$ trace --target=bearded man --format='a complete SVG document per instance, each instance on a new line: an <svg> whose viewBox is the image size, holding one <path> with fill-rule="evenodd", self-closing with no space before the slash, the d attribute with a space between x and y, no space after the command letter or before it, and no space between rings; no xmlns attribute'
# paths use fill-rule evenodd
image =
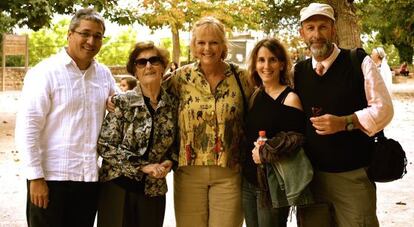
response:
<svg viewBox="0 0 414 227"><path fill-rule="evenodd" d="M369 163L373 144L372 136L383 129L391 120L393 116L393 108L391 99L384 82L373 61L362 49L358 49L357 56L361 64L359 69L354 69L350 55L351 51L338 48L333 41L336 35L334 11L332 7L326 4L312 3L307 7L303 8L300 13L300 34L311 52L312 57L295 65L294 79L295 89L301 100L307 119L306 131L307 143L304 148L314 168L314 178L311 184L311 189L317 203L309 207L298 210L300 226L327 226L350 227L358 226L373 227L379 226L376 214L376 185L368 178L365 170Z"/></svg>

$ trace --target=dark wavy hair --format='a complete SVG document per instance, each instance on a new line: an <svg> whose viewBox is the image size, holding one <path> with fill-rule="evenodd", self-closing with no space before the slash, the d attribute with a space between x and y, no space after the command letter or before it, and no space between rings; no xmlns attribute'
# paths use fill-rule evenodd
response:
<svg viewBox="0 0 414 227"><path fill-rule="evenodd" d="M163 67L164 67L164 71L166 69L169 63L169 52L163 48L158 47L154 45L155 44L151 41L146 41L148 42L140 42L136 43L134 48L130 54L129 59L126 66L127 70L128 73L135 77L136 68L135 63L135 61L138 55L144 51L149 50L155 50L157 54L157 56L161 58L161 62Z"/></svg>
<svg viewBox="0 0 414 227"><path fill-rule="evenodd" d="M279 61L284 63L284 66L280 73L279 83L283 85L291 85L291 71L292 65L290 57L285 47L278 39L272 38L265 38L257 43L253 49L250 55L248 62L248 76L249 82L252 86L256 86L258 87L262 86L262 81L256 69L256 65L258 52L261 47L267 48Z"/></svg>

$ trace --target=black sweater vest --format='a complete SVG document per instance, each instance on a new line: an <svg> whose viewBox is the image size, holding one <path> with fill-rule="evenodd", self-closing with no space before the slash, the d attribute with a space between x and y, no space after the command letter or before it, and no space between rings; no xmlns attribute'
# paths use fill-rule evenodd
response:
<svg viewBox="0 0 414 227"><path fill-rule="evenodd" d="M312 116L312 107L317 107L321 108L321 114L331 114L339 116L349 115L367 106L366 96L364 90L364 80L362 75L355 75L357 70L353 70L350 55L350 51L341 49L340 54L323 76L318 76L315 72L312 67L311 59L300 62L295 66L295 75L294 80L296 93L298 94L302 102L307 119ZM347 131L343 131L330 135L317 135L309 119L306 122L306 131L307 143L305 147L307 153L312 163L316 169L329 172L341 172L348 171L367 166L373 147L373 140L360 130Z"/></svg>

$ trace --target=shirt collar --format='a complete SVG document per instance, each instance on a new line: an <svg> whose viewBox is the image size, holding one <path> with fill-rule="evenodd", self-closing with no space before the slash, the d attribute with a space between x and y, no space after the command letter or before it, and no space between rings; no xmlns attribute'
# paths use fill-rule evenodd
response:
<svg viewBox="0 0 414 227"><path fill-rule="evenodd" d="M340 50L334 42L333 45L333 50L329 57L320 62L324 67L324 74L327 70L332 64L338 56L340 52ZM312 68L315 69L316 67L317 62L313 56L312 57Z"/></svg>
<svg viewBox="0 0 414 227"><path fill-rule="evenodd" d="M228 77L232 75L233 73L230 65L231 63L224 61L225 65L226 65L224 73L225 76ZM203 73L201 69L200 61L198 59L194 64L194 71L196 71L199 75L203 75ZM236 70L237 68L237 66L233 66L235 67Z"/></svg>
<svg viewBox="0 0 414 227"><path fill-rule="evenodd" d="M141 86L140 88L139 82L136 87L132 90L131 91L127 91L130 101L131 101L130 104L131 107L138 106L143 106L147 105L145 103L144 96L142 93ZM171 103L171 98L167 92L161 87L160 93L159 96L160 96L159 103L159 107L161 107L165 106L170 103Z"/></svg>
<svg viewBox="0 0 414 227"><path fill-rule="evenodd" d="M67 52L67 47L63 47L59 53L60 57L61 55L62 62L66 65L71 65L71 64L77 67L78 67L76 63L70 56ZM92 61L89 67L88 68L88 69L96 64L96 63L95 59L92 59Z"/></svg>

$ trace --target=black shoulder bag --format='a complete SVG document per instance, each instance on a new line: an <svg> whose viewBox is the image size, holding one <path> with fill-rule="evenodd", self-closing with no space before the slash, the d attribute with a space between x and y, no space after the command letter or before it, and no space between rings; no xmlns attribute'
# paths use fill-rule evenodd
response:
<svg viewBox="0 0 414 227"><path fill-rule="evenodd" d="M382 130L373 137L374 141L374 150L371 157L370 163L367 170L367 174L369 178L373 181L378 182L389 182L400 179L407 173L406 167L407 163L407 160L405 152L399 142L394 140L390 138L385 137L383 130ZM356 75L363 77L361 66L362 61L358 59L357 53L358 49L352 49L350 55L353 66L354 72L356 72Z"/></svg>

